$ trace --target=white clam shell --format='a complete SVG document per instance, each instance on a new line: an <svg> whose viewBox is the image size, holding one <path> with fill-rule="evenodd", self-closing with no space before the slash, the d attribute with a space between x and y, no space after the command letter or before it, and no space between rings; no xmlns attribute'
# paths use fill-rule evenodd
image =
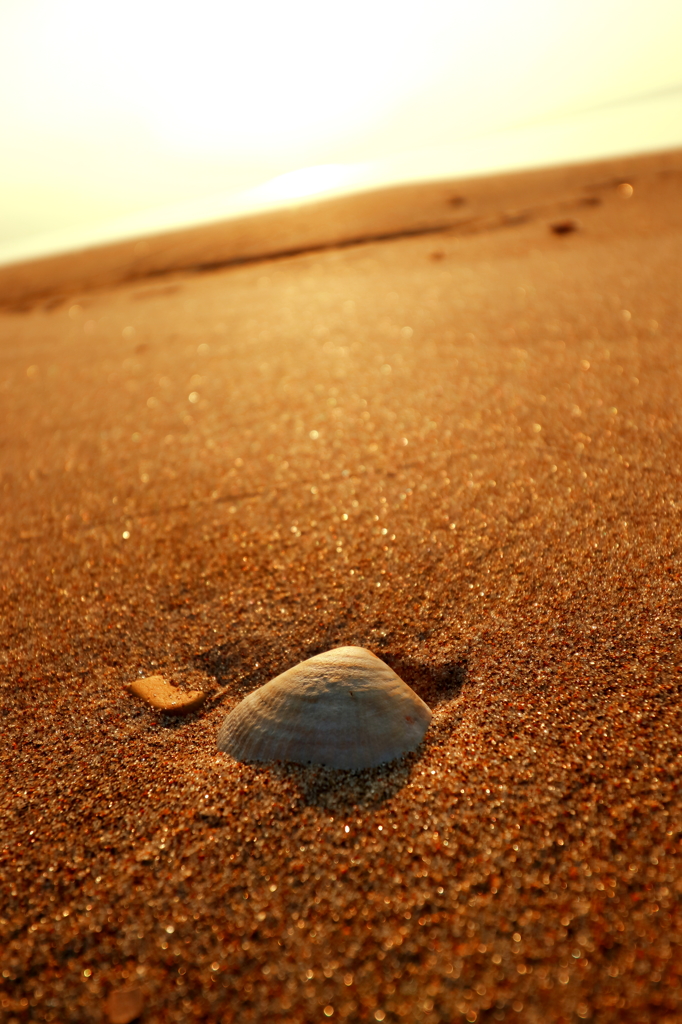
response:
<svg viewBox="0 0 682 1024"><path fill-rule="evenodd" d="M349 646L328 651L301 662L251 693L226 717L218 733L218 748L240 761L287 761L302 764L320 764L339 769L364 769L391 761L416 748L424 736L432 716L428 707L418 696L388 665L364 648Z"/></svg>

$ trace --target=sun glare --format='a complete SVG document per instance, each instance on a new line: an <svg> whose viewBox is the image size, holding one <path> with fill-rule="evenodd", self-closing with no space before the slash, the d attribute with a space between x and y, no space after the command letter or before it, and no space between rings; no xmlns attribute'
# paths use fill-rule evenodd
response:
<svg viewBox="0 0 682 1024"><path fill-rule="evenodd" d="M583 110L682 85L679 61L682 7L678 0L650 0L645 9L613 0L482 0L478 3L462 0L347 0L343 4L313 0L256 0L249 4L212 0L120 0L114 7L83 0L8 0L0 6L0 133L4 143L0 172L0 242L48 229L114 218L166 205L191 202L214 194L243 191L269 179L277 179L262 190L264 201L297 198L344 185L345 165L365 165L397 156L451 150L444 173L460 174L460 157L474 141L555 122ZM639 118L646 140L633 133L630 148L682 141L682 119L664 105L649 118ZM606 152L621 144L622 123L611 141L604 119L595 130ZM576 137L574 159L593 153ZM545 161L553 158L551 130L543 151ZM504 144L497 164L504 167ZM429 170L424 156L419 174Z"/></svg>
<svg viewBox="0 0 682 1024"><path fill-rule="evenodd" d="M338 190L353 184L360 176L360 170L356 165L328 164L305 168L280 175L252 190L251 195L265 203L296 199Z"/></svg>

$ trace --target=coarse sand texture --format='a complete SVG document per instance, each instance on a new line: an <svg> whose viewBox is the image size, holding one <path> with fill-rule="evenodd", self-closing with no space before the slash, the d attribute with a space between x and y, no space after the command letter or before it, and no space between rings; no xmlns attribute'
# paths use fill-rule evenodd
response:
<svg viewBox="0 0 682 1024"><path fill-rule="evenodd" d="M381 193L373 238L256 261L217 266L218 225L202 250L202 230L150 242L156 276L144 278L143 251L125 267L96 251L40 267L0 276L0 1022L7 1024L440 1024L682 1024L682 693L682 152ZM370 224L374 202L345 197L348 218L330 226Z"/></svg>

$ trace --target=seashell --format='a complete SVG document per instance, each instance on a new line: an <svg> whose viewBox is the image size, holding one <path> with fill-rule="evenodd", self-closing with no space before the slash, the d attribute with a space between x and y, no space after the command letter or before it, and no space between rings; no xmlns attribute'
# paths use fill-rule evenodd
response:
<svg viewBox="0 0 682 1024"><path fill-rule="evenodd" d="M251 693L225 718L218 734L218 748L240 761L287 761L302 764L319 764L339 769L364 769L391 761L416 748L424 736L432 716L428 707L418 696L390 667L369 651L361 647L349 646L334 649L305 660Z"/></svg>
<svg viewBox="0 0 682 1024"><path fill-rule="evenodd" d="M164 711L169 714L182 715L197 709L205 701L206 695L203 691L182 691L166 682L161 675L137 679L131 683L124 684L125 689L132 695L137 697L156 710Z"/></svg>

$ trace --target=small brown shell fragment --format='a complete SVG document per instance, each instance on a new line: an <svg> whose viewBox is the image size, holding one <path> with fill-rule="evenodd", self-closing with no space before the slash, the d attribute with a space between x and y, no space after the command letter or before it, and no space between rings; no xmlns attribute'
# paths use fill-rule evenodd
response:
<svg viewBox="0 0 682 1024"><path fill-rule="evenodd" d="M320 764L339 769L364 769L391 761L416 748L422 739L432 717L429 708L391 668L369 651L360 647L341 647L315 656L293 667L250 694L226 717L218 733L218 748L240 761L287 761L302 764Z"/></svg>
<svg viewBox="0 0 682 1024"><path fill-rule="evenodd" d="M153 708L170 714L179 715L186 714L198 708L205 701L206 695L203 691L182 691L166 682L161 675L137 679L131 683L123 684L129 693L139 698Z"/></svg>
<svg viewBox="0 0 682 1024"><path fill-rule="evenodd" d="M140 1016L144 1007L144 998L141 990L137 987L113 989L104 1003L104 1010L111 1024L130 1024Z"/></svg>

